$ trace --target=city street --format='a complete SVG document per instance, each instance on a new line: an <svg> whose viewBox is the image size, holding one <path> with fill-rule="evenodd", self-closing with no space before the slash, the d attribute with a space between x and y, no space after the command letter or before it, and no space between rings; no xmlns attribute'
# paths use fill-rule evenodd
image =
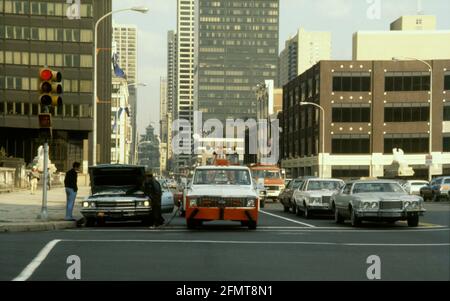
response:
<svg viewBox="0 0 450 301"><path fill-rule="evenodd" d="M367 263L368 256L377 255L381 262L381 280L450 280L450 203L426 203L426 212L418 228L408 228L406 223L400 222L393 226L386 224L366 223L360 228L352 228L349 223L337 226L331 218L307 219L283 212L281 205L270 203L262 210L257 231L251 231L232 223L224 222L210 223L198 230L186 230L184 219L178 216L166 227L156 230L150 229L137 224L110 224L103 227L34 233L13 233L0 235L0 280L54 280L67 280L66 271L72 265L67 263L67 258L73 254L80 258L80 280L210 280L214 281L231 280L367 280L367 271L371 264ZM167 222L172 215L165 215Z"/></svg>

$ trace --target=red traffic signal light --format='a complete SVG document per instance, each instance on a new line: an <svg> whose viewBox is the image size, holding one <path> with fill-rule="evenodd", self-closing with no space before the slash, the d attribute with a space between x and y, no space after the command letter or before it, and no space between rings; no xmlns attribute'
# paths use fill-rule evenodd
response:
<svg viewBox="0 0 450 301"><path fill-rule="evenodd" d="M39 77L41 82L39 86L39 98L41 105L46 107L49 106L58 106L62 105L62 97L56 94L63 94L63 88L61 82L62 78L62 74L49 68L41 68L39 71Z"/></svg>
<svg viewBox="0 0 450 301"><path fill-rule="evenodd" d="M39 73L40 75L40 80L43 81L54 81L59 82L62 80L62 76L60 72L51 70L52 69L46 68L42 68Z"/></svg>

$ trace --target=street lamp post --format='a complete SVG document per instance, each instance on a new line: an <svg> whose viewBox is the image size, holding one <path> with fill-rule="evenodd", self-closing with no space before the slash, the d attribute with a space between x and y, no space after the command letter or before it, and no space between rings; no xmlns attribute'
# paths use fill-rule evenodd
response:
<svg viewBox="0 0 450 301"><path fill-rule="evenodd" d="M413 60L418 61L424 64L429 68L430 76L430 90L429 121L429 155L432 156L432 144L433 130L432 126L433 118L433 69L432 65L424 60L416 58L410 57L402 57L398 58L393 56L392 60L395 61L400 61L401 59L408 60ZM430 182L432 179L432 161L430 165L429 163L429 174L428 178Z"/></svg>
<svg viewBox="0 0 450 301"><path fill-rule="evenodd" d="M121 9L113 11L106 14L99 18L95 24L94 33L94 57L93 55L94 63L94 68L93 101L92 103L93 107L93 123L92 154L93 166L95 166L97 162L97 150L96 152L97 144L97 74L98 70L97 53L98 48L97 45L97 33L100 22L102 21L111 15L115 13L126 11L134 11L142 13L146 13L149 9L145 7L130 7L132 8Z"/></svg>
<svg viewBox="0 0 450 301"><path fill-rule="evenodd" d="M300 105L302 106L306 106L308 105L316 107L320 109L322 114L322 141L321 145L322 153L322 157L321 174L319 175L322 179L323 178L325 177L324 170L324 164L325 144L325 111L323 107L315 103L309 102L301 102Z"/></svg>

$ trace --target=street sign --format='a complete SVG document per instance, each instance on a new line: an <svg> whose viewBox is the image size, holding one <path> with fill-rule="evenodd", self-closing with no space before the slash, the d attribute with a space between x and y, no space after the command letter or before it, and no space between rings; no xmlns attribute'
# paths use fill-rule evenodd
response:
<svg viewBox="0 0 450 301"><path fill-rule="evenodd" d="M39 126L42 130L42 128L48 129L52 127L51 116L51 114L47 113L41 113L43 114L39 114Z"/></svg>
<svg viewBox="0 0 450 301"><path fill-rule="evenodd" d="M427 166L429 166L433 165L433 159L432 155L426 155L426 157L425 161Z"/></svg>

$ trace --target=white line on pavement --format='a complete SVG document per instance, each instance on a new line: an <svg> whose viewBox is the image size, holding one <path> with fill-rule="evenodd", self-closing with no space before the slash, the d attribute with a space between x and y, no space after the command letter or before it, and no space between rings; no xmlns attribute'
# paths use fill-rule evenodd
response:
<svg viewBox="0 0 450 301"><path fill-rule="evenodd" d="M63 240L56 239L49 242L27 266L20 274L20 275L13 279L12 281L25 281L29 279L35 271L46 258L51 251L56 245L57 244Z"/></svg>
<svg viewBox="0 0 450 301"><path fill-rule="evenodd" d="M308 227L315 228L316 226L304 223L288 218L280 216L275 214L269 213L263 210L258 211L264 214L288 221L294 223L303 225Z"/></svg>
<svg viewBox="0 0 450 301"><path fill-rule="evenodd" d="M310 242L276 241L241 241L197 240L74 240L68 239L70 240L62 240L65 242L83 242L106 243L127 243L125 242L134 243L167 243L210 244L246 244L250 245L254 244L287 245L323 245L346 246L375 246L398 247L435 247L450 246L450 243L441 243L419 244L413 244L385 243L346 243L324 242Z"/></svg>

